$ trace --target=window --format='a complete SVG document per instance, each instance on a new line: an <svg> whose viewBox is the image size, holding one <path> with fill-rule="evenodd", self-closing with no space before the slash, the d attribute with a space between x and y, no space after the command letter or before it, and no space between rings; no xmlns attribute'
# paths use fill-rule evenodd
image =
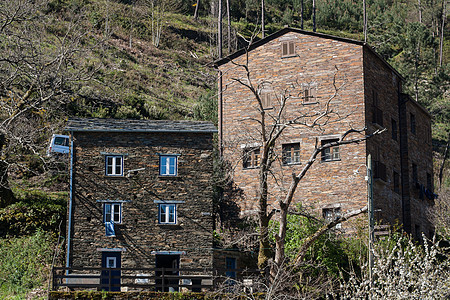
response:
<svg viewBox="0 0 450 300"><path fill-rule="evenodd" d="M121 223L122 212L121 211L121 204L119 203L105 203L104 206L103 215L104 223L110 222L117 223Z"/></svg>
<svg viewBox="0 0 450 300"><path fill-rule="evenodd" d="M246 148L248 149L244 149L243 158L243 168L247 169L248 168L255 168L259 166L260 149L258 148Z"/></svg>
<svg viewBox="0 0 450 300"><path fill-rule="evenodd" d="M116 257L107 257L106 260L106 268L116 268Z"/></svg>
<svg viewBox="0 0 450 300"><path fill-rule="evenodd" d="M323 217L327 222L331 222L335 220L340 217L341 217L341 210L338 206L337 208L325 208L322 210L323 216ZM338 229L342 228L341 227L341 223L340 223L335 226Z"/></svg>
<svg viewBox="0 0 450 300"><path fill-rule="evenodd" d="M292 41L288 41L290 42L282 42L282 57L292 56L295 55L295 43Z"/></svg>
<svg viewBox="0 0 450 300"><path fill-rule="evenodd" d="M417 183L418 181L417 165L414 162L412 165L412 177L413 183Z"/></svg>
<svg viewBox="0 0 450 300"><path fill-rule="evenodd" d="M159 204L159 223L162 224L176 224L177 220L177 209L176 204Z"/></svg>
<svg viewBox="0 0 450 300"><path fill-rule="evenodd" d="M322 158L321 156L322 161L329 161L340 160L339 144L335 146L331 147L322 150ZM331 139L327 140L322 140L322 146L323 146L330 143L336 142L339 140L337 139Z"/></svg>
<svg viewBox="0 0 450 300"><path fill-rule="evenodd" d="M372 122L381 126L383 126L383 112L380 108L379 106L378 95L376 91L373 91L373 98L372 117Z"/></svg>
<svg viewBox="0 0 450 300"><path fill-rule="evenodd" d="M399 173L398 173L394 171L393 174L393 188L394 192L399 193L400 191L400 182Z"/></svg>
<svg viewBox="0 0 450 300"><path fill-rule="evenodd" d="M106 170L106 175L109 176L122 176L123 174L123 156L121 155L108 155L106 156L105 157Z"/></svg>
<svg viewBox="0 0 450 300"><path fill-rule="evenodd" d="M160 155L160 175L165 176L177 176L177 165L178 157L175 155Z"/></svg>
<svg viewBox="0 0 450 300"><path fill-rule="evenodd" d="M262 107L265 109L269 109L273 107L272 103L271 94L268 92L261 92L260 96L261 100Z"/></svg>
<svg viewBox="0 0 450 300"><path fill-rule="evenodd" d="M283 144L282 147L282 161L283 165L297 164L300 163L300 143L293 143L289 144Z"/></svg>
<svg viewBox="0 0 450 300"><path fill-rule="evenodd" d="M416 133L416 122L415 115L412 113L410 113L410 125L411 133L415 135Z"/></svg>
<svg viewBox="0 0 450 300"><path fill-rule="evenodd" d="M302 100L303 98L303 104L316 103L317 101L317 86L314 84L307 84L303 85L303 95Z"/></svg>
<svg viewBox="0 0 450 300"><path fill-rule="evenodd" d="M391 119L391 128L392 126L391 131L392 139L397 141L398 129L397 125L397 121L393 119Z"/></svg>

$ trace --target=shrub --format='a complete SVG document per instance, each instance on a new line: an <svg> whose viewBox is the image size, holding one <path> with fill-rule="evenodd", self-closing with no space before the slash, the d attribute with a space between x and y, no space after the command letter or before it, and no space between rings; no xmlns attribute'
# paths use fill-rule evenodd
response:
<svg viewBox="0 0 450 300"><path fill-rule="evenodd" d="M43 285L48 278L52 255L52 249L53 239L51 234L40 230L38 230L34 235L24 237L5 239L0 239L0 299L10 298L15 295L19 298L25 294L29 290Z"/></svg>

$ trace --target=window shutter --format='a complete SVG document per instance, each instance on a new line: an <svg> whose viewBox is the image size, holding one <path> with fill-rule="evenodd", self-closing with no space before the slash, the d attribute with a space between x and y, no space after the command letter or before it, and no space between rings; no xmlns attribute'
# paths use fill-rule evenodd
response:
<svg viewBox="0 0 450 300"><path fill-rule="evenodd" d="M285 42L283 42L282 45L282 56L287 56L288 54L288 44Z"/></svg>
<svg viewBox="0 0 450 300"><path fill-rule="evenodd" d="M294 55L295 53L295 46L294 42L289 42L289 55Z"/></svg>

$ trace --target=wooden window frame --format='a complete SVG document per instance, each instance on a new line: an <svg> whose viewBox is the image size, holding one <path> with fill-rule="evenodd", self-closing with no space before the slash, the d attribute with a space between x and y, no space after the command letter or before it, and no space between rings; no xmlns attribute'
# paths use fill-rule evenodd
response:
<svg viewBox="0 0 450 300"><path fill-rule="evenodd" d="M301 150L300 146L300 142L295 142L297 143L292 143L282 144L282 164L285 165L291 165L300 164L300 150Z"/></svg>
<svg viewBox="0 0 450 300"><path fill-rule="evenodd" d="M339 207L325 207L327 208L322 208L322 214L323 218L329 222L331 222L335 220L337 218L341 216L341 208ZM341 223L340 223L335 226L336 229L341 229L342 227Z"/></svg>
<svg viewBox="0 0 450 300"><path fill-rule="evenodd" d="M296 55L295 48L295 42L293 41L285 41L281 43L281 56L282 58L291 57Z"/></svg>
<svg viewBox="0 0 450 300"><path fill-rule="evenodd" d="M321 157L321 161L324 162L335 161L339 161L341 160L340 153L340 148L338 144L337 146L333 146L322 150ZM328 139L323 139L321 140L321 144L322 146L328 143L336 142L340 139L336 138L330 138Z"/></svg>
<svg viewBox="0 0 450 300"><path fill-rule="evenodd" d="M260 153L260 148L255 148L251 147L253 148L248 148L244 149L243 158L243 168L246 169L250 169L257 168L259 167Z"/></svg>

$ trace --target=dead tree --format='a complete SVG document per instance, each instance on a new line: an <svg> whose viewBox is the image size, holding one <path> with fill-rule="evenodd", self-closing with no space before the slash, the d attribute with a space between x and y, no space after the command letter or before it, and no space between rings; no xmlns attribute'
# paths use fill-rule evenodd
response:
<svg viewBox="0 0 450 300"><path fill-rule="evenodd" d="M269 223L278 209L269 209L268 197L270 192L269 179L273 174L274 163L279 159L275 150L275 146L285 130L289 127L322 130L327 127L345 120L350 114L343 115L333 109L333 102L338 96L340 91L345 88L346 80L341 78L338 85L339 70L335 66L335 73L332 82L334 93L321 104L321 109L306 110L287 117L286 109L293 97L292 92L299 86L298 82L293 82L279 87L280 91L279 96L276 100L277 108L269 111L265 109L265 103L261 91L265 85L270 84L267 80L261 79L258 83L249 66L249 54L247 50L245 63L231 62L233 66L241 71L241 76L231 78L232 84L238 84L246 88L256 102L256 117L243 118L241 122L250 122L257 124L253 133L255 137L254 141L260 146L260 153L258 171L258 213L259 245L258 266L263 269L272 257L269 233ZM278 201L280 216L280 225L279 232L275 236L276 245L275 250L275 264L280 267L285 260L284 248L287 224L287 215L299 183L306 175L316 160L317 156L326 149L336 146L360 143L373 136L381 133L385 130L377 130L372 133L366 133L366 128L355 129L351 128L346 131L340 133L340 138L336 141L316 146L308 161L298 174L292 174L291 183L283 199ZM330 223L319 229L317 233L307 239L304 247L309 247L318 237L334 226ZM337 224L363 212L361 209L358 213L353 212L345 217L337 219ZM305 251L300 249L300 260Z"/></svg>

